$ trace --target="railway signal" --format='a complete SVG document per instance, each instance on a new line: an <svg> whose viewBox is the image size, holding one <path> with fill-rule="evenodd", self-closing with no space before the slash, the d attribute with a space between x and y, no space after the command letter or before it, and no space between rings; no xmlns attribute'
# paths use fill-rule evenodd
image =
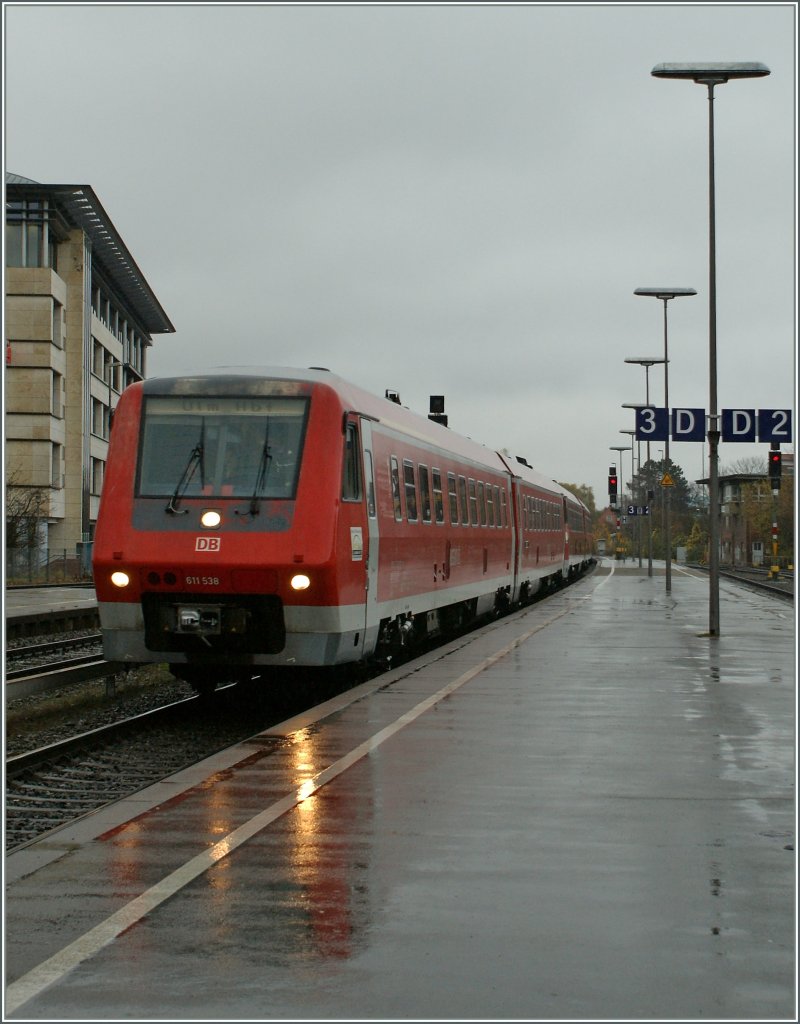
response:
<svg viewBox="0 0 800 1024"><path fill-rule="evenodd" d="M609 467L608 484L608 493L611 500L610 503L613 507L615 505L618 492L618 480L615 466Z"/></svg>
<svg viewBox="0 0 800 1024"><path fill-rule="evenodd" d="M768 462L768 471L773 491L779 490L781 481L782 464L780 447L773 442L769 453Z"/></svg>

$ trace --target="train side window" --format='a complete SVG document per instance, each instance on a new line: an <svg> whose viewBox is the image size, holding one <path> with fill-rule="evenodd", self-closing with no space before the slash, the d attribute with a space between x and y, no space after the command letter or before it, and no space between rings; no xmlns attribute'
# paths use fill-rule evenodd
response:
<svg viewBox="0 0 800 1024"><path fill-rule="evenodd" d="M458 500L456 484L456 478L454 473L448 471L448 493L449 505L450 521L453 526L458 525L459 521L458 510Z"/></svg>
<svg viewBox="0 0 800 1024"><path fill-rule="evenodd" d="M404 460L404 483L405 489L407 518L409 522L414 522L418 519L416 490L414 466L410 460Z"/></svg>
<svg viewBox="0 0 800 1024"><path fill-rule="evenodd" d="M502 518L502 524L505 529L508 525L507 494L505 487L504 487L500 494Z"/></svg>
<svg viewBox="0 0 800 1024"><path fill-rule="evenodd" d="M377 514L376 509L376 504L373 461L371 452L366 449L365 455L366 494L367 498L367 510L369 518L375 518Z"/></svg>
<svg viewBox="0 0 800 1024"><path fill-rule="evenodd" d="M462 525L469 525L469 509L467 497L467 484L464 476L459 475L458 481L459 489L459 494L461 513L461 521Z"/></svg>
<svg viewBox="0 0 800 1024"><path fill-rule="evenodd" d="M469 498L470 524L475 527L478 523L478 511L477 506L476 483L474 479L469 478Z"/></svg>
<svg viewBox="0 0 800 1024"><path fill-rule="evenodd" d="M423 522L430 523L432 518L430 494L430 487L428 467L421 465L418 467L419 473L419 478L420 500Z"/></svg>
<svg viewBox="0 0 800 1024"><path fill-rule="evenodd" d="M402 521L402 513L401 494L398 459L394 456L390 457L390 470L394 512L395 520Z"/></svg>
<svg viewBox="0 0 800 1024"><path fill-rule="evenodd" d="M344 443L345 444L342 489L342 499L346 501L358 501L361 497L361 485L359 467L359 448L356 424L348 423L346 427Z"/></svg>
<svg viewBox="0 0 800 1024"><path fill-rule="evenodd" d="M503 524L501 520L500 489L498 485L494 485L494 501L496 525L499 529Z"/></svg>
<svg viewBox="0 0 800 1024"><path fill-rule="evenodd" d="M493 490L492 485L487 483L486 490L487 523L490 528L494 528L495 524Z"/></svg>
<svg viewBox="0 0 800 1024"><path fill-rule="evenodd" d="M434 509L435 520L438 525L444 522L444 510L441 471L435 468L432 471L432 478Z"/></svg>
<svg viewBox="0 0 800 1024"><path fill-rule="evenodd" d="M487 503L486 488L480 480L478 480L477 489L477 513L480 518L480 526L486 526L487 522Z"/></svg>

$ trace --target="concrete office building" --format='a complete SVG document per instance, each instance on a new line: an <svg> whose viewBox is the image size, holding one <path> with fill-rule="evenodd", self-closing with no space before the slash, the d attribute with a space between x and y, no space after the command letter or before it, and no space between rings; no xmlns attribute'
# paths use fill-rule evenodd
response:
<svg viewBox="0 0 800 1024"><path fill-rule="evenodd" d="M76 549L93 539L107 455L112 410L125 386L146 376L147 351L154 335L174 332L174 328L95 194L89 185L41 184L13 174L6 174L5 407L5 456L7 489L37 495L36 546L42 550Z"/></svg>

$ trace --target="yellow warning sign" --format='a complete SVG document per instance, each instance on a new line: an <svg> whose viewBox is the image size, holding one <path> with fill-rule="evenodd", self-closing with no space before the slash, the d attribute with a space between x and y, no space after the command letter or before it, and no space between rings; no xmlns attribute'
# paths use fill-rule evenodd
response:
<svg viewBox="0 0 800 1024"><path fill-rule="evenodd" d="M661 485L665 487L670 487L674 486L674 481L669 473L665 473L661 480Z"/></svg>

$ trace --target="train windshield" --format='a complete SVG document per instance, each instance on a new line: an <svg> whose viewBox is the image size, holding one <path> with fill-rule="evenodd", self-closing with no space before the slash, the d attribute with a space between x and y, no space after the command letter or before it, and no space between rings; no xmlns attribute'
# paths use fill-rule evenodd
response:
<svg viewBox="0 0 800 1024"><path fill-rule="evenodd" d="M244 499L294 499L304 439L308 402L307 398L234 398L150 396L145 401L136 493L142 497L162 497L173 499L208 496Z"/></svg>

